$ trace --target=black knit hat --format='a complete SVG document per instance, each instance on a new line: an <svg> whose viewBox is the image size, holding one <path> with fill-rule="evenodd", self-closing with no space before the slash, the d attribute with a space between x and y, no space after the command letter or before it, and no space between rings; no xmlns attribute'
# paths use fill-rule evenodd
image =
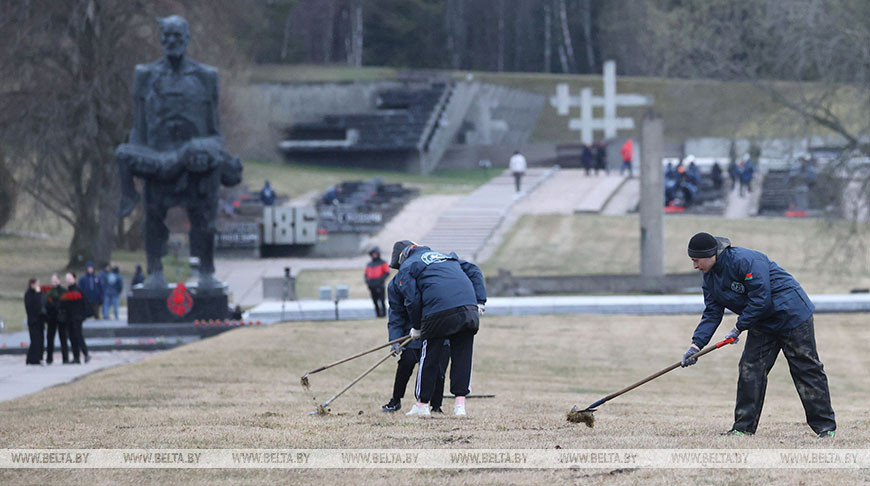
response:
<svg viewBox="0 0 870 486"><path fill-rule="evenodd" d="M718 242L715 237L707 233L701 232L693 236L690 240L688 246L688 256L691 258L706 258L714 256L717 254Z"/></svg>
<svg viewBox="0 0 870 486"><path fill-rule="evenodd" d="M413 241L407 240L401 240L394 243L392 252L391 259L389 266L394 269L398 269L401 265L400 258L404 250L408 247L414 245Z"/></svg>

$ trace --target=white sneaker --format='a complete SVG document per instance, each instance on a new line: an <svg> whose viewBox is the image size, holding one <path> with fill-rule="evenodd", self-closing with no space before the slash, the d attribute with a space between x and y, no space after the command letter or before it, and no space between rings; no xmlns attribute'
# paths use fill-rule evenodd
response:
<svg viewBox="0 0 870 486"><path fill-rule="evenodd" d="M454 408L454 415L456 416L465 417L466 415L466 410L464 405L455 405Z"/></svg>
<svg viewBox="0 0 870 486"><path fill-rule="evenodd" d="M406 416L414 416L427 417L431 417L431 413L430 406L427 404L420 405L415 403L410 411L406 413Z"/></svg>

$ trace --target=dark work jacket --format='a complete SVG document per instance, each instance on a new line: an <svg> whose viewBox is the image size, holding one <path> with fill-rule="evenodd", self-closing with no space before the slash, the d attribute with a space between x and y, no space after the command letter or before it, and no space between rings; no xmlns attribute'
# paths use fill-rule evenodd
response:
<svg viewBox="0 0 870 486"><path fill-rule="evenodd" d="M61 295L60 318L64 324L77 324L83 322L90 314L90 307L77 285L73 284Z"/></svg>
<svg viewBox="0 0 870 486"><path fill-rule="evenodd" d="M800 325L813 315L814 305L800 285L792 276L761 252L743 248L733 247L729 244L719 255L712 269L703 276L703 285L705 308L702 318L693 335L693 342L701 348L707 344L720 323L726 308L739 315L736 327L741 330L752 329L774 334L782 334ZM725 240L720 238L720 247Z"/></svg>
<svg viewBox="0 0 870 486"><path fill-rule="evenodd" d="M103 300L103 291L102 280L98 274L91 274L85 273L79 280L78 285L80 289L79 292L82 292L86 297L89 302L102 304Z"/></svg>
<svg viewBox="0 0 870 486"><path fill-rule="evenodd" d="M32 289L33 288L28 288L24 295L24 302L27 316L28 324L35 324L41 321L44 317L43 302L43 294Z"/></svg>
<svg viewBox="0 0 870 486"><path fill-rule="evenodd" d="M428 247L420 246L413 249L402 264L393 280L396 284L396 288L401 295L412 327L421 330L422 319L446 310L467 306L473 306L486 303L486 293L483 275L477 266L472 263L459 259L455 253L447 255L433 251Z"/></svg>
<svg viewBox="0 0 870 486"><path fill-rule="evenodd" d="M408 312L404 305L404 296L398 288L397 280L394 278L387 287L389 304L388 325L389 341L408 335L409 335L412 327L411 322L408 316ZM412 340L405 347L412 349L420 349L422 346L422 340Z"/></svg>

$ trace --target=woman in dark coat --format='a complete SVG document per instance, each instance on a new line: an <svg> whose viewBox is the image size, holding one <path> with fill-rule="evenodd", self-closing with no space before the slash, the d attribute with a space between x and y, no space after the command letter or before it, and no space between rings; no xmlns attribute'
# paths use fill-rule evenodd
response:
<svg viewBox="0 0 870 486"><path fill-rule="evenodd" d="M30 339L30 345L28 349L26 360L26 365L40 365L42 357L45 337L44 328L44 315L43 296L40 285L39 280L35 278L30 278L24 297L24 301L27 317L27 322Z"/></svg>

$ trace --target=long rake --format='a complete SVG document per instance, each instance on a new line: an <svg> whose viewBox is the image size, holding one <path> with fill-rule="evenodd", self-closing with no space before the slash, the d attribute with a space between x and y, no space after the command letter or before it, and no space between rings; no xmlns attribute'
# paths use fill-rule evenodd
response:
<svg viewBox="0 0 870 486"><path fill-rule="evenodd" d="M594 426L594 418L593 414L596 410L595 408L610 400L630 391L671 371L681 366L681 362L677 362L641 380L618 391L610 394L592 404L585 409L579 411L576 405L567 413L567 421L574 423L584 423L590 428ZM693 358L699 358L713 351L736 341L736 338L728 338L704 349L694 355Z"/></svg>
<svg viewBox="0 0 870 486"><path fill-rule="evenodd" d="M392 345L393 344L401 342L410 337L406 335L370 349L360 352L332 363L322 366L307 372L300 379L301 384L306 390L310 388L309 375L317 373L338 365L360 357L378 350Z"/></svg>
<svg viewBox="0 0 870 486"><path fill-rule="evenodd" d="M326 407L372 371L385 361L397 354L395 351L391 350L388 354L376 362L369 368L334 395L318 406L316 410L309 412L309 415L327 415L329 412ZM400 343L399 348L403 347L412 339L406 335Z"/></svg>

